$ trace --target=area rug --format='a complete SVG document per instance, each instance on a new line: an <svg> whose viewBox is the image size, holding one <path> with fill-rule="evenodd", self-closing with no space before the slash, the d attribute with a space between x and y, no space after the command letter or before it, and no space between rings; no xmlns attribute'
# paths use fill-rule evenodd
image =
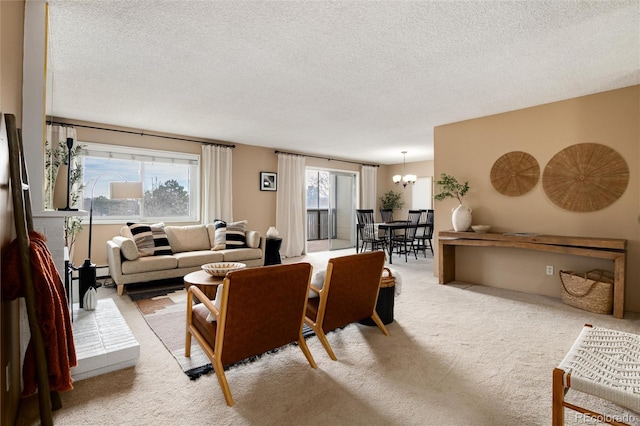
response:
<svg viewBox="0 0 640 426"><path fill-rule="evenodd" d="M150 299L154 297L166 295L184 288L184 282L182 278L178 279L171 279L149 282L128 284L125 288L125 290L130 299L134 302L145 299Z"/></svg>
<svg viewBox="0 0 640 426"><path fill-rule="evenodd" d="M179 287L168 285L154 289L148 286L143 286L130 292L127 287L127 292L149 326L176 360L184 372L192 381L203 375L214 370L209 359L196 341L192 338L191 357L185 357L186 308L187 294L183 286ZM246 363L255 361L262 356L275 353L277 349L261 355L249 358L229 366L225 366L225 370L240 366ZM305 325L303 329L303 337L308 338L314 335L312 329Z"/></svg>
<svg viewBox="0 0 640 426"><path fill-rule="evenodd" d="M143 292L136 292L129 295L149 326L176 360L184 372L193 380L212 371L212 366L207 356L196 342L192 342L190 357L185 357L186 306L187 298L187 292L183 288L166 288L146 292L148 298L144 297Z"/></svg>

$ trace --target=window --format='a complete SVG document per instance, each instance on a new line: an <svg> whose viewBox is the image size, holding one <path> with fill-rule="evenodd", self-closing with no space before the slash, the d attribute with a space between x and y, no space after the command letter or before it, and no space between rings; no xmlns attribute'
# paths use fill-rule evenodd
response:
<svg viewBox="0 0 640 426"><path fill-rule="evenodd" d="M306 171L306 204L307 226L307 240L322 240L328 238L328 218L329 196L329 172L308 168Z"/></svg>
<svg viewBox="0 0 640 426"><path fill-rule="evenodd" d="M324 171L309 169L306 171L307 177L307 190L306 188L307 209L328 209L329 205L329 172Z"/></svg>
<svg viewBox="0 0 640 426"><path fill-rule="evenodd" d="M121 223L127 221L149 221L186 222L199 220L199 193L200 155L192 154L80 142L85 147L81 158L85 182L83 193L83 209L89 211L93 196L93 222L98 223ZM109 198L109 181L143 181L143 199L113 200Z"/></svg>

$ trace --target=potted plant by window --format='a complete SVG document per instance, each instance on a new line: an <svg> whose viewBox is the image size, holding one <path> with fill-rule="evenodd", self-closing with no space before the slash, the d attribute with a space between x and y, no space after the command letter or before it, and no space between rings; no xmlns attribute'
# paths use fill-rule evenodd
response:
<svg viewBox="0 0 640 426"><path fill-rule="evenodd" d="M458 206L452 209L452 222L454 230L458 232L463 232L468 230L472 222L472 209L469 207L463 204L463 199L469 190L470 189L468 181L461 183L454 177L445 173L442 173L439 180L434 183L440 187L440 192L434 195L434 199L440 201L450 198L456 198L460 202Z"/></svg>
<svg viewBox="0 0 640 426"><path fill-rule="evenodd" d="M390 190L382 195L379 199L382 209L390 209L394 211L403 207L405 203L401 200L402 196L402 193Z"/></svg>

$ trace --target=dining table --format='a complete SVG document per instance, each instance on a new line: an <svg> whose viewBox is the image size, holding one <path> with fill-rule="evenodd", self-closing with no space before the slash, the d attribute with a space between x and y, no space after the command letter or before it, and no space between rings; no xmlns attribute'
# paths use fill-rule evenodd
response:
<svg viewBox="0 0 640 426"><path fill-rule="evenodd" d="M374 223L374 225L377 229L387 231L385 236L387 244L387 249L389 264L392 264L393 245L392 243L393 237L397 231L401 230L405 231L411 226L408 221L404 220L396 220L397 221ZM360 234L359 229L363 226L360 224L358 224L358 230L356 233L356 253L359 248L359 236Z"/></svg>

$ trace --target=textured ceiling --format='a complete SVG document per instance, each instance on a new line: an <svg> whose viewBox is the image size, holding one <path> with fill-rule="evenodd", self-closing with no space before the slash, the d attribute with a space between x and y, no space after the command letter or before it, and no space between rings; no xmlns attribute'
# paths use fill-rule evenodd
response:
<svg viewBox="0 0 640 426"><path fill-rule="evenodd" d="M402 151L407 151L407 162L433 159L433 126L444 124L628 86L640 84L640 1L258 1L50 0L48 114L73 119L207 138L381 164L402 163Z"/></svg>

